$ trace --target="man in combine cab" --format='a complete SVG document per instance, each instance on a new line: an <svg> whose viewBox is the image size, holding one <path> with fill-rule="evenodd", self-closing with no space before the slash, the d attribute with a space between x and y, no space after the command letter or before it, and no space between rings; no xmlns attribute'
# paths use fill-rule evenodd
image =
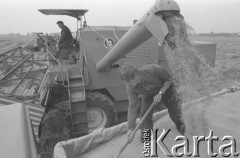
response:
<svg viewBox="0 0 240 158"><path fill-rule="evenodd" d="M65 25L64 24L62 21L58 21L57 24L61 30L61 35L59 40L57 44L58 50L58 52L56 56L57 59L68 59L69 54L70 56L71 50L70 50L73 40L72 34L69 28Z"/></svg>
<svg viewBox="0 0 240 158"><path fill-rule="evenodd" d="M153 102L154 105L158 103L162 100L166 106L168 110L171 120L175 123L176 127L180 134L184 135L185 131L185 125L182 118L181 105L181 100L177 92L173 83L172 78L168 71L163 67L159 65L155 64L150 64L142 67L138 69L131 65L126 65L122 67L121 72L121 79L125 81L129 101L128 114L128 139L130 139L130 135L134 129L136 125L136 120L138 113L139 106L137 102L140 94L142 99L141 101L140 114L141 118ZM144 129L153 129L153 120L152 122L153 109L143 123L141 127L141 135ZM144 141L142 137L141 139L142 143Z"/></svg>

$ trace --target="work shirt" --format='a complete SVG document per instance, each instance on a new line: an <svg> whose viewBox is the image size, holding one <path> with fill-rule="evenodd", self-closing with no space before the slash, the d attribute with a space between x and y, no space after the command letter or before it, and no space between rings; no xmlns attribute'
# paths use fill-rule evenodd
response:
<svg viewBox="0 0 240 158"><path fill-rule="evenodd" d="M71 45L73 39L72 34L68 27L64 25L61 31L61 36L58 43L59 44L59 48L61 49L65 48L69 48Z"/></svg>
<svg viewBox="0 0 240 158"><path fill-rule="evenodd" d="M172 78L169 72L162 66L155 64L150 64L142 67L139 70L141 76L141 80L139 84L138 83L136 87L132 87L128 86L126 87L129 101L128 114L128 129L134 129L136 124L136 120L138 108L138 104L137 103L139 94L148 95L153 95L158 93L162 86L165 81L172 81Z"/></svg>

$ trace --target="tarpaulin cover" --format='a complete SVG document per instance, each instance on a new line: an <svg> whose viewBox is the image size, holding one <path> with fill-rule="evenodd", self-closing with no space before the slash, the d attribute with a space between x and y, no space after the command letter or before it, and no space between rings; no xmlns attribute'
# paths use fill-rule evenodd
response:
<svg viewBox="0 0 240 158"><path fill-rule="evenodd" d="M3 158L41 158L38 154L37 148L34 136L33 131L28 113L26 106L21 103L16 103L14 104L0 107L0 157Z"/></svg>
<svg viewBox="0 0 240 158"><path fill-rule="evenodd" d="M240 128L239 124L240 120L239 116L240 110L239 100L240 96L240 92L229 93L234 89L228 89L212 95L213 99L211 99L209 103L203 103L206 98L202 98L191 102L193 104L183 104L184 118L187 127L186 138L189 139L190 146L193 146L192 136L208 136L210 131L213 130L213 134L219 136L219 141L214 143L214 152L218 153L218 157L223 157L217 152L223 142L222 139L224 135L230 135L236 139L238 153L240 151L239 147L240 143L239 132ZM100 129L87 136L58 143L55 147L54 152L54 158L110 158L115 157L126 140L127 123L121 123L123 124L107 129ZM165 129L171 129L170 133L165 141L166 146L170 147L174 145L175 141L174 138L179 135L173 123L170 119L166 110L154 114L154 129L159 129L159 134ZM143 145L140 141L140 132L137 132L134 141L130 144L128 146L122 154L121 158L131 158L135 157L137 158L142 157ZM206 158L208 153L206 149L207 145L204 141L200 146L200 157ZM160 149L158 153L160 157L167 157ZM193 108L189 108L188 105L194 105ZM238 88L234 90L240 90Z"/></svg>
<svg viewBox="0 0 240 158"><path fill-rule="evenodd" d="M60 142L55 146L54 151L54 158L73 158L77 157L83 153L92 149L98 145L104 142L106 142L112 139L113 138L126 133L127 129L127 124L126 122L110 128L101 128L96 130L92 133L83 137L78 138ZM165 115L167 112L168 111L164 110L154 115L153 120L156 120Z"/></svg>

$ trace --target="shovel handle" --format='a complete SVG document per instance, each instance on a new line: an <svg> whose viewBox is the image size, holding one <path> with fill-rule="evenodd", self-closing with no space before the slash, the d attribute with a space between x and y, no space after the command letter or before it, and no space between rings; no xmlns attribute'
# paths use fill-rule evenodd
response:
<svg viewBox="0 0 240 158"><path fill-rule="evenodd" d="M125 143L119 151L116 157L116 158L120 158L121 153L123 152L129 143L129 141L126 141Z"/></svg>
<svg viewBox="0 0 240 158"><path fill-rule="evenodd" d="M137 131L142 124L144 120L145 120L147 116L151 111L155 105L155 104L152 103L148 109L145 113L140 121L130 135L131 136L133 136L134 138L136 131L137 133ZM116 158L119 158L122 152L124 151L128 144L130 144L129 141L126 141L125 143L119 151Z"/></svg>

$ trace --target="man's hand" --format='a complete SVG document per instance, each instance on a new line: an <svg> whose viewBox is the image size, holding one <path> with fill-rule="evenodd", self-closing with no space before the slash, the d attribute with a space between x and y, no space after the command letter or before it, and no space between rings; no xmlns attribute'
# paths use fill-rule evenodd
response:
<svg viewBox="0 0 240 158"><path fill-rule="evenodd" d="M156 94L154 97L153 105L154 104L155 105L160 102L162 98L162 94Z"/></svg>
<svg viewBox="0 0 240 158"><path fill-rule="evenodd" d="M133 130L128 130L127 135L127 139L129 143L130 144L133 140L135 136L133 135L132 134Z"/></svg>

